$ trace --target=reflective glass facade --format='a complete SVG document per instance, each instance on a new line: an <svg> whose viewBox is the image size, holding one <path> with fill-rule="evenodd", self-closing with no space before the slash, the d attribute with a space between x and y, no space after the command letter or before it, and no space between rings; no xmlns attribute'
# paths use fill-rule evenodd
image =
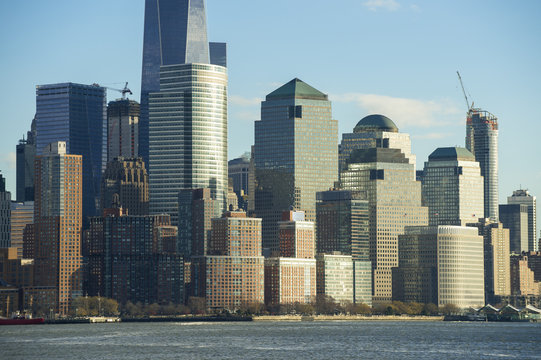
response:
<svg viewBox="0 0 541 360"><path fill-rule="evenodd" d="M41 155L48 144L59 141L65 141L68 154L83 155L83 221L86 221L86 217L96 215L98 206L101 182L101 174L105 170L107 150L106 145L107 124L106 119L106 89L98 86L67 83L44 85L37 86L36 109L36 154Z"/></svg>
<svg viewBox="0 0 541 360"><path fill-rule="evenodd" d="M261 120L255 122L255 144L254 148L255 174L254 204L257 216L263 218L263 248L267 248L274 252L278 252L277 231L277 223L281 217L281 213L291 207L305 212L307 221L315 221L316 192L328 190L337 179L338 157L337 145L338 137L337 121L332 119L331 103L326 95L298 79L294 79L267 96L261 107Z"/></svg>
<svg viewBox="0 0 541 360"><path fill-rule="evenodd" d="M204 64L185 64L179 65L162 66L160 74L162 91L150 94L150 164L149 168L150 184L150 214L171 214L172 224L176 226L178 222L178 194L181 189L210 188L212 197L222 204L222 210L225 210L227 189L227 69L220 66Z"/></svg>
<svg viewBox="0 0 541 360"><path fill-rule="evenodd" d="M496 117L489 112L478 109L470 109L467 119L467 124L466 147L475 157L476 161L480 162L481 174L484 178L484 217L489 218L494 221L498 221L498 206L499 202L498 193L498 121Z"/></svg>
<svg viewBox="0 0 541 360"><path fill-rule="evenodd" d="M148 165L149 153L149 92L160 91L160 66L165 65L192 63L209 64L209 45L207 40L206 19L204 0L146 0L145 7L145 16L143 54L141 96L141 109L139 141L140 146L139 153Z"/></svg>

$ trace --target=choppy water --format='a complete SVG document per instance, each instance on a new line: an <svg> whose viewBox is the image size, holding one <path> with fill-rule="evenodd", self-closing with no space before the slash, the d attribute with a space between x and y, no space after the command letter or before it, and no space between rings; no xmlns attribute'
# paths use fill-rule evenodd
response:
<svg viewBox="0 0 541 360"><path fill-rule="evenodd" d="M240 359L446 359L541 359L541 324L519 323L460 323L438 322L245 322L241 323L132 323L24 326L0 326L0 359Z"/></svg>

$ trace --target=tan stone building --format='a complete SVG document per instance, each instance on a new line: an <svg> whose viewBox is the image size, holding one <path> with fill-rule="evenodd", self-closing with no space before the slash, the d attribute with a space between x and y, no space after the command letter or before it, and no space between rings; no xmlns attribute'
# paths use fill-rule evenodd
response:
<svg viewBox="0 0 541 360"><path fill-rule="evenodd" d="M539 272L536 280L536 273L530 264L530 257L536 257L541 258L541 253L537 252L532 252L530 253L523 253L520 255L512 254L510 262L511 278L511 289L512 295L541 295L541 282L539 279L540 275ZM532 265L535 263L532 259Z"/></svg>

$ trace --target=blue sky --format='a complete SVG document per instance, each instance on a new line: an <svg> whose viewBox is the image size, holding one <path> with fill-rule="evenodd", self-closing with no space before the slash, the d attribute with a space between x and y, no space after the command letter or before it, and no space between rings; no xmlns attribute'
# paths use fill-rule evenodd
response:
<svg viewBox="0 0 541 360"><path fill-rule="evenodd" d="M339 0L281 0L265 1L231 0L207 0L209 40L228 42L229 92L229 159L249 150L253 142L253 122L259 118L260 101L267 94L296 76L329 95L333 105L333 117L339 121L339 133L349 132L362 117L372 113L383 113L395 121L401 131L411 134L419 170L432 151L439 146L464 146L466 106L455 71L461 71L467 91L477 106L496 114L500 125L500 195L501 203L517 187L528 188L535 195L541 196L541 167L538 157L541 147L538 138L541 132L540 117L536 107L541 101L541 45L541 1L493 1ZM24 2L0 2L0 73L3 84L0 88L0 116L3 126L0 135L0 169L7 178L8 190L15 191L15 144L28 129L35 112L35 85L60 82L97 83L120 89L127 80L135 100L139 100L144 8L144 0L43 1L29 0ZM109 91L109 100L119 97L119 93Z"/></svg>

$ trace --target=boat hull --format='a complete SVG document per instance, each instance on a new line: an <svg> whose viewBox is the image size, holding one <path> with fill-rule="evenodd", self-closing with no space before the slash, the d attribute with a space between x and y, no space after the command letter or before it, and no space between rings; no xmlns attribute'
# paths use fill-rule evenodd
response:
<svg viewBox="0 0 541 360"><path fill-rule="evenodd" d="M32 325L41 324L45 323L43 318L35 318L33 319L0 319L0 325Z"/></svg>

